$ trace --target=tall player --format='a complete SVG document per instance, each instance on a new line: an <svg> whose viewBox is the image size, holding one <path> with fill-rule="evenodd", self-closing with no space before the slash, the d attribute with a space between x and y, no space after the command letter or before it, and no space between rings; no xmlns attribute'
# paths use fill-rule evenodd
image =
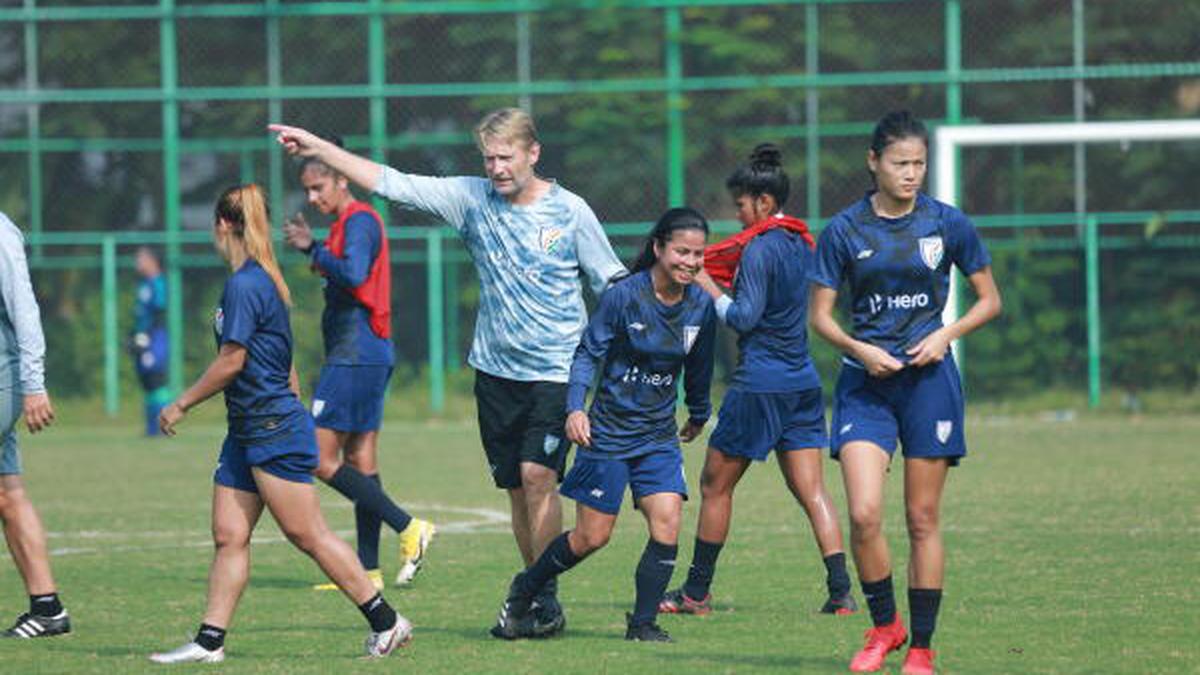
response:
<svg viewBox="0 0 1200 675"><path fill-rule="evenodd" d="M833 405L831 454L840 461L849 505L853 554L873 623L863 648L849 664L853 672L879 671L888 653L903 646L908 634L895 606L890 552L882 530L883 493L887 472L898 442L904 453L904 494L910 551L907 583L913 641L902 668L906 674L933 673L935 656L930 647L942 594L945 556L940 532L940 503L948 470L965 455L963 393L949 344L999 315L1001 305L988 254L970 220L960 211L920 192L927 170L928 136L924 125L907 111L887 113L876 125L866 159L876 187L832 219L820 237L811 313L814 330L845 354ZM966 313L946 326L940 318L947 299L952 265L966 275L978 299ZM849 292L853 329L849 335L832 316L840 288Z"/></svg>
<svg viewBox="0 0 1200 675"><path fill-rule="evenodd" d="M687 494L679 441L691 441L699 434L710 415L709 393L716 319L711 298L691 283L701 268L708 229L704 216L689 208L673 208L659 218L634 266L632 275L605 293L576 350L568 390L566 433L579 449L561 491L577 503L575 528L554 539L537 561L515 577L491 634L504 639L539 637L554 627L542 624L529 608L542 586L608 543L627 487L647 522L649 538L635 572L635 610L627 616L626 640L668 642L673 640L654 620L674 567L682 503ZM682 429L677 428L675 412L681 373L689 417ZM600 382L589 413L585 411L585 397L598 372Z"/></svg>
<svg viewBox="0 0 1200 675"><path fill-rule="evenodd" d="M431 177L408 174L352 154L300 128L271 124L287 152L319 159L359 185L400 204L436 215L456 228L475 264L481 284L481 297L469 362L476 371L475 391L482 442L495 486L508 492L515 539L524 564L530 565L562 530L561 504L556 488L564 469L569 442L563 435L568 374L572 355L587 320L579 276L586 276L597 294L625 273L587 202L558 183L534 173L542 148L531 116L517 108L504 108L487 114L474 130L487 177ZM565 624L553 584L548 584L534 603L541 621L561 627Z"/></svg>
<svg viewBox="0 0 1200 675"><path fill-rule="evenodd" d="M824 401L819 376L810 360L807 342L808 287L814 265L813 240L804 222L782 213L790 192L790 181L781 164L782 154L775 145L767 143L756 146L748 162L738 167L725 182L745 229L727 240L707 248L706 271L696 282L715 299L718 316L739 334L739 361L710 441L701 478L702 499L691 567L685 585L665 595L659 610L668 613L708 614L711 610L709 590L719 553L729 533L734 489L752 461L763 461L773 449L785 482L807 515L826 568L827 599L820 611L831 615L855 612L836 509L824 485L821 453L827 442ZM714 275L733 288L733 296L726 296L713 280Z"/></svg>
<svg viewBox="0 0 1200 675"><path fill-rule="evenodd" d="M307 158L302 164L299 177L309 203L323 214L336 216L327 240L319 246L301 215L284 225L287 243L310 257L314 269L323 276L325 308L321 319L326 358L311 402L321 460L316 475L355 504L357 555L378 589L383 586L379 563L380 524L385 521L400 537L400 566L395 581L398 586L408 584L424 562L425 552L436 530L430 522L411 516L384 492L378 468L378 439L384 399L395 360L391 338L391 273L388 242L382 219L369 205L354 198L346 178L316 158ZM337 590L335 584L318 584L318 590Z"/></svg>

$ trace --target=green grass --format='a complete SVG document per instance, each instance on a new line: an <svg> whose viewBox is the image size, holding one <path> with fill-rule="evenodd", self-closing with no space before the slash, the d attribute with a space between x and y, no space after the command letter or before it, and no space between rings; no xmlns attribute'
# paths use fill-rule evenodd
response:
<svg viewBox="0 0 1200 675"><path fill-rule="evenodd" d="M823 569L806 523L771 463L755 466L739 488L732 539L723 553L715 587L718 611L708 618L661 617L678 642L672 646L624 643L623 614L632 605L632 572L646 535L639 513L626 508L611 544L563 579L561 595L569 617L567 636L550 642L503 643L486 636L518 559L503 517L508 501L489 484L473 421L468 420L392 421L384 429L384 475L394 494L443 526L426 567L413 589L389 591L389 599L418 626L413 646L386 662L356 661L366 627L355 609L337 594L309 592L318 568L284 542L268 517L260 525L251 582L228 638L228 659L218 672L290 673L400 670L425 673L843 672L869 620L863 615L833 618L814 614L823 599ZM950 477L943 512L948 559L946 593L935 643L943 672L1178 672L1195 670L1196 582L1200 561L1200 477L1194 451L1200 417L1123 418L1083 416L1059 424L1033 416L975 418L969 424L971 455ZM55 572L74 621L75 634L63 639L0 643L0 672L118 673L152 671L145 654L178 645L192 634L202 613L209 556L208 517L211 469L223 432L215 400L169 442L138 439L131 416L115 423L65 404L57 427L39 437L22 436L28 486L51 534ZM890 477L886 527L897 561L898 601L905 612L903 573L907 553L898 475ZM6 621L24 609L27 600L9 560L0 565L0 611ZM344 500L322 486L323 511L338 531L352 530L352 512ZM698 499L686 504L678 583L689 559ZM687 472L694 489L702 448L687 450ZM845 502L835 464L827 464L828 479L840 507ZM384 548L392 556L395 537L385 533ZM897 673L899 657L887 663Z"/></svg>

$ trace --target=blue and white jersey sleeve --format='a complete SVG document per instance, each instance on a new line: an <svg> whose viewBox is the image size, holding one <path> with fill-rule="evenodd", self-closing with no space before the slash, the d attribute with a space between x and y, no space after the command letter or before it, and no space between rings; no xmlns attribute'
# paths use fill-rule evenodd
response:
<svg viewBox="0 0 1200 675"><path fill-rule="evenodd" d="M313 262L325 275L329 281L344 289L351 290L365 282L381 245L381 234L379 224L369 213L359 212L349 218L345 224L345 239L342 258L337 256L324 246L314 246L312 253Z"/></svg>
<svg viewBox="0 0 1200 675"><path fill-rule="evenodd" d="M431 177L399 172L394 168L385 166L375 193L387 199L441 218L462 233L468 225L470 209L484 196L486 181L475 177Z"/></svg>
<svg viewBox="0 0 1200 675"><path fill-rule="evenodd" d="M618 293L606 294L602 295L597 309L592 315L577 347L572 360L568 382L566 413L585 410L587 392L595 382L599 366L604 363L619 324L619 308Z"/></svg>
<svg viewBox="0 0 1200 675"><path fill-rule="evenodd" d="M833 289L838 289L846 276L846 268L849 257L849 250L842 232L844 225L840 218L836 217L828 223L819 236L816 255L816 268L813 275L813 281L822 286Z"/></svg>
<svg viewBox="0 0 1200 675"><path fill-rule="evenodd" d="M946 220L945 229L947 252L951 261L961 270L964 275L969 276L991 264L991 259L975 227L968 217L960 211L954 210Z"/></svg>
<svg viewBox="0 0 1200 675"><path fill-rule="evenodd" d="M598 296L607 288L608 284L626 274L627 270L617 257L598 220L591 208L580 198L575 205L577 228L577 253L580 266L588 278L593 293Z"/></svg>
<svg viewBox="0 0 1200 675"><path fill-rule="evenodd" d="M716 337L716 310L710 302L706 310L697 336L685 359L684 368L684 384L685 400L689 413L689 420L697 424L703 424L711 417L711 404L710 391L714 365L714 356Z"/></svg>
<svg viewBox="0 0 1200 675"><path fill-rule="evenodd" d="M45 343L40 320L40 312L31 284L24 248L24 238L20 231L4 214L0 213L0 292L2 296L8 325L1 326L4 354L0 356L0 360L8 362L15 358L17 362L17 378L24 394L45 392L44 375Z"/></svg>
<svg viewBox="0 0 1200 675"><path fill-rule="evenodd" d="M768 288L771 277L771 269L768 263L768 249L754 240L746 247L739 264L734 284L736 293L729 303L721 303L717 311L725 310L722 319L726 324L739 333L746 333L758 326L767 305Z"/></svg>

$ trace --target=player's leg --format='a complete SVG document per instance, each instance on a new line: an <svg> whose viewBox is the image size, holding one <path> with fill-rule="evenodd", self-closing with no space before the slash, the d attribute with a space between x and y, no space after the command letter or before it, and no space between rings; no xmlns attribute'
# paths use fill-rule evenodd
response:
<svg viewBox="0 0 1200 675"><path fill-rule="evenodd" d="M9 638L47 637L69 633L71 629L69 617L62 604L51 572L44 528L36 510L27 495L20 474L19 461L15 446L15 436L10 429L1 442L11 446L11 451L4 450L5 458L0 461L0 516L8 549L21 576L30 600L30 610L18 618L14 624L0 635Z"/></svg>
<svg viewBox="0 0 1200 675"><path fill-rule="evenodd" d="M844 546L836 507L824 483L821 449L817 447L809 447L776 452L779 467L789 489L806 514L827 571L826 582L828 598L820 612L828 614L851 614L857 610L857 605L851 593Z"/></svg>
<svg viewBox="0 0 1200 675"><path fill-rule="evenodd" d="M678 542L683 500L688 492L683 475L682 456L677 447L669 451L652 453L630 460L631 487L639 509L646 519L649 537L635 572L636 592L634 610L627 618L626 640L668 642L672 641L668 633L656 624L656 616L675 567L678 551Z"/></svg>

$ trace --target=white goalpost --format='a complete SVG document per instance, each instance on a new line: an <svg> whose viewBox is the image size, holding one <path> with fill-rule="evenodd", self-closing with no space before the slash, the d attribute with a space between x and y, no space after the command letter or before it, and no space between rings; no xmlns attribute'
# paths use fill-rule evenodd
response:
<svg viewBox="0 0 1200 675"><path fill-rule="evenodd" d="M997 146L1149 141L1180 140L1200 140L1200 120L1157 120L1153 121L1099 122L941 126L936 129L934 139L934 196L945 203L956 204L959 185L958 148L970 146ZM1099 402L1099 336L1098 321L1088 321L1090 399L1093 406ZM948 324L957 319L958 275L952 275L949 293L942 320ZM1098 316L1098 283L1088 283L1088 308ZM956 354L959 348L956 340L953 347ZM1096 248L1097 242L1091 242L1091 249Z"/></svg>

